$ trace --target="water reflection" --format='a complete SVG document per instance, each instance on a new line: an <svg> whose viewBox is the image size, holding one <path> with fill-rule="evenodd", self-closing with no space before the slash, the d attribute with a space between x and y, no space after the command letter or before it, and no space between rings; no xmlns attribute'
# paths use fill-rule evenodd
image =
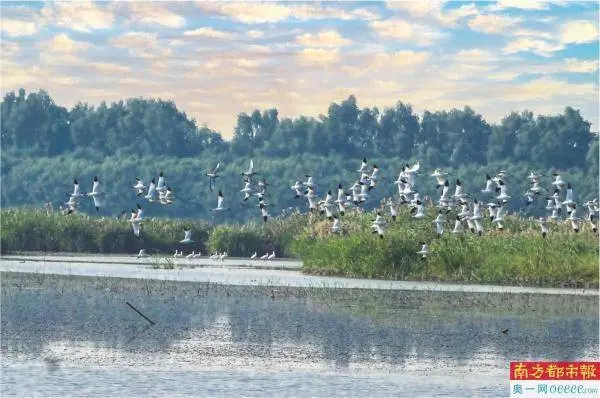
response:
<svg viewBox="0 0 600 398"><path fill-rule="evenodd" d="M58 291L50 289L26 289L7 287L2 288L1 316L1 343L3 355L26 355L42 358L46 345L60 341L92 343L97 347L118 349L130 352L168 352L183 341L206 339L231 345L235 356L266 358L276 355L303 356L311 355L306 349L282 353L280 346L309 347L318 357L334 366L344 368L353 363L379 362L401 366L408 358L415 357L434 361L451 361L458 364L470 362L478 353L489 352L502 367L510 360L540 359L553 360L572 360L598 357L598 321L593 317L564 317L479 314L458 311L441 313L408 308L395 308L391 302L377 303L377 317L372 317L368 306L358 312L351 302L332 305L319 299L289 299L229 294L213 290L194 295L173 295L107 291L87 286L77 291ZM131 303L157 324L152 326L127 306L126 301ZM507 334L500 333L504 329L510 329Z"/></svg>

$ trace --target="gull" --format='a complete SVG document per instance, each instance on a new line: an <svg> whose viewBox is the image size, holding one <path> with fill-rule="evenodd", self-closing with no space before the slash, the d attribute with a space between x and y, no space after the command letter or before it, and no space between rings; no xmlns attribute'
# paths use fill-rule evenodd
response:
<svg viewBox="0 0 600 398"><path fill-rule="evenodd" d="M144 211L143 211L142 207L138 204L137 203L136 219L139 221L141 221L143 218Z"/></svg>
<svg viewBox="0 0 600 398"><path fill-rule="evenodd" d="M595 222L596 217L594 212L589 212L589 210L586 218L588 222L591 227L593 232L595 233L598 231L597 226Z"/></svg>
<svg viewBox="0 0 600 398"><path fill-rule="evenodd" d="M295 185L290 186L290 189L295 191L295 199L301 196L302 196L302 194L301 190L303 187L302 183L300 181L296 181Z"/></svg>
<svg viewBox="0 0 600 398"><path fill-rule="evenodd" d="M494 219L497 215L498 208L498 204L493 202L491 202L486 205L487 207L490 221L494 222Z"/></svg>
<svg viewBox="0 0 600 398"><path fill-rule="evenodd" d="M422 256L422 259L426 259L429 252L428 245L424 243L420 243L422 244L422 246L421 250L416 253L419 254Z"/></svg>
<svg viewBox="0 0 600 398"><path fill-rule="evenodd" d="M269 256L269 253L268 252L266 253L262 256L259 258L262 260L267 260Z"/></svg>
<svg viewBox="0 0 600 398"><path fill-rule="evenodd" d="M413 215L413 218L420 219L426 217L425 207L421 201L417 201L416 206L417 207L410 211L412 212L415 211L417 212Z"/></svg>
<svg viewBox="0 0 600 398"><path fill-rule="evenodd" d="M533 182L539 182L539 181L543 176L542 174L538 174L533 171L531 171L529 176L527 176L527 179L531 180Z"/></svg>
<svg viewBox="0 0 600 398"><path fill-rule="evenodd" d="M481 193L493 193L495 189L495 185L496 185L492 178L488 175L490 174L486 174L486 185L485 189L481 190Z"/></svg>
<svg viewBox="0 0 600 398"><path fill-rule="evenodd" d="M216 213L228 210L228 208L223 207L223 201L224 201L222 192L223 191L219 190L217 200L217 207L211 210L215 213Z"/></svg>
<svg viewBox="0 0 600 398"><path fill-rule="evenodd" d="M184 228L183 230L185 235L183 240L179 241L181 242L179 243L190 244L195 242L191 239L192 235L192 231Z"/></svg>
<svg viewBox="0 0 600 398"><path fill-rule="evenodd" d="M507 200L511 198L511 196L507 195L507 191L506 186L503 180L499 180L498 184L499 184L500 191L500 195L496 197L496 199L504 201L505 200Z"/></svg>
<svg viewBox="0 0 600 398"><path fill-rule="evenodd" d="M384 237L385 230L384 225L374 224L372 224L371 227L373 229L372 233L377 233L382 240Z"/></svg>
<svg viewBox="0 0 600 398"><path fill-rule="evenodd" d="M496 212L493 222L499 222L504 221L506 213L506 207L503 205L507 202L502 203L504 204L500 204Z"/></svg>
<svg viewBox="0 0 600 398"><path fill-rule="evenodd" d="M537 180L532 182L532 186L530 187L528 191L534 194L539 194L542 190L543 189L540 185L540 181Z"/></svg>
<svg viewBox="0 0 600 398"><path fill-rule="evenodd" d="M436 233L440 236L443 234L444 230L444 224L446 220L445 219L441 212L439 212L435 220L432 221L432 223L436 224Z"/></svg>
<svg viewBox="0 0 600 398"><path fill-rule="evenodd" d="M553 180L552 185L556 187L557 189L561 189L566 185L565 181L563 181L560 175L561 174L555 173L551 174L555 177L554 182Z"/></svg>
<svg viewBox="0 0 600 398"><path fill-rule="evenodd" d="M261 212L261 213L264 223L266 223L268 219L269 215L265 206L263 203L260 203L259 205Z"/></svg>
<svg viewBox="0 0 600 398"><path fill-rule="evenodd" d="M251 158L250 163L248 170L241 173L243 176L247 177L248 181L248 182L252 182L252 177L259 173L254 172L254 166L253 161Z"/></svg>
<svg viewBox="0 0 600 398"><path fill-rule="evenodd" d="M137 213L134 209L131 212L131 218L127 221L131 223L133 232L136 237L139 238L140 236L140 230L141 220L138 215L141 211L139 209Z"/></svg>
<svg viewBox="0 0 600 398"><path fill-rule="evenodd" d="M92 191L87 194L88 197L92 197L93 199L95 208L98 213L103 203L102 202L101 197L105 195L105 193L100 190L100 183L97 176L95 176L93 180L93 184Z"/></svg>
<svg viewBox="0 0 600 398"><path fill-rule="evenodd" d="M571 183L569 182L567 185L566 196L565 201L562 202L562 205L568 206L572 206L576 204L575 203L573 200L573 191Z"/></svg>
<svg viewBox="0 0 600 398"><path fill-rule="evenodd" d="M159 196L160 203L164 205L169 205L173 203L174 198L172 190L170 187L167 187L165 191L160 193Z"/></svg>
<svg viewBox="0 0 600 398"><path fill-rule="evenodd" d="M437 183L436 185L436 189L438 189L443 185L445 181L445 176L449 174L447 172L443 172L440 168L436 168L432 174L430 176L435 178Z"/></svg>
<svg viewBox="0 0 600 398"><path fill-rule="evenodd" d="M146 195L144 198L149 200L149 202L154 202L156 197L157 197L157 191L155 181L153 178L149 185L147 194Z"/></svg>
<svg viewBox="0 0 600 398"><path fill-rule="evenodd" d="M545 238L549 231L549 226L547 221L542 217L541 216L538 222L539 222L541 229L541 234L543 238Z"/></svg>
<svg viewBox="0 0 600 398"><path fill-rule="evenodd" d="M271 260L275 258L276 257L275 252L274 250L267 258L267 260Z"/></svg>
<svg viewBox="0 0 600 398"><path fill-rule="evenodd" d="M449 181L447 180L445 180L443 187L442 193L440 197L440 203L445 202L448 200L449 188Z"/></svg>
<svg viewBox="0 0 600 398"><path fill-rule="evenodd" d="M165 183L165 179L163 171L162 170L159 174L159 177L158 182L156 186L156 191L160 193L164 192L166 190Z"/></svg>
<svg viewBox="0 0 600 398"><path fill-rule="evenodd" d="M307 181L302 183L302 184L308 188L312 188L313 189L315 188L315 184L312 176L310 175L304 175L307 177Z"/></svg>
<svg viewBox="0 0 600 398"><path fill-rule="evenodd" d="M331 230L333 233L337 233L341 232L341 223L340 219L337 216L333 215L334 221L332 225Z"/></svg>
<svg viewBox="0 0 600 398"><path fill-rule="evenodd" d="M366 171L367 169L367 161L366 157L363 157L362 163L360 168L361 169L357 170L359 173L362 173Z"/></svg>
<svg viewBox="0 0 600 398"><path fill-rule="evenodd" d="M535 200L535 195L533 192L529 191L527 191L525 195L526 199L525 205L528 206L532 204Z"/></svg>
<svg viewBox="0 0 600 398"><path fill-rule="evenodd" d="M313 188L309 187L306 192L305 195L308 200L309 204L309 210L311 211L315 211L317 207L316 195Z"/></svg>
<svg viewBox="0 0 600 398"><path fill-rule="evenodd" d="M369 195L368 194L368 188L366 184L360 183L361 185L361 189L359 195L358 194L359 199L359 203L364 203L367 199Z"/></svg>
<svg viewBox="0 0 600 398"><path fill-rule="evenodd" d="M408 174L414 174L418 172L420 168L420 165L418 161L416 162L415 162L413 166L409 168L408 165L405 171Z"/></svg>
<svg viewBox="0 0 600 398"><path fill-rule="evenodd" d="M214 180L219 177L218 173L219 165L220 167L220 162L218 162L214 169L211 171L207 173L204 175L209 177L209 187L211 192L213 192L213 185L216 181Z"/></svg>
<svg viewBox="0 0 600 398"><path fill-rule="evenodd" d="M345 192L341 183L339 183L338 186L338 193L337 198L335 202L338 206L338 210L341 216L342 215L343 216L345 212L345 205L347 197L346 193Z"/></svg>
<svg viewBox="0 0 600 398"><path fill-rule="evenodd" d="M376 186L379 179L379 169L377 165L373 165L373 170L371 175L369 179L370 181L370 183L368 189L369 190Z"/></svg>
<svg viewBox="0 0 600 398"><path fill-rule="evenodd" d="M482 220L483 218L481 210L481 206L480 201L479 203L477 199L475 199L473 205L473 215L469 218L474 221L477 220Z"/></svg>
<svg viewBox="0 0 600 398"><path fill-rule="evenodd" d="M74 186L73 193L69 194L68 192L67 195L68 196L76 198L79 198L84 196L85 195L81 192L79 184L76 178L74 180Z"/></svg>
<svg viewBox="0 0 600 398"><path fill-rule="evenodd" d="M267 190L267 188L270 184L267 183L266 179L262 178L264 179L259 180L257 184L257 186L261 188L261 194L265 194Z"/></svg>
<svg viewBox="0 0 600 398"><path fill-rule="evenodd" d="M254 252L252 256L251 255L250 259L254 259L253 260L257 258L257 252Z"/></svg>
<svg viewBox="0 0 600 398"><path fill-rule="evenodd" d="M136 177L136 179L135 177L136 183L133 187L136 191L136 196L141 196L145 191L147 187L145 186L140 178Z"/></svg>
<svg viewBox="0 0 600 398"><path fill-rule="evenodd" d="M183 252L181 251L178 252L176 248L174 255L172 256L175 258L179 258L183 257Z"/></svg>
<svg viewBox="0 0 600 398"><path fill-rule="evenodd" d="M77 210L78 203L76 197L72 196L70 196L68 201L64 203L68 208L66 215L67 214L71 214Z"/></svg>
<svg viewBox="0 0 600 398"><path fill-rule="evenodd" d="M555 209L552 210L552 215L549 217L554 220L555 220L559 218L559 210Z"/></svg>
<svg viewBox="0 0 600 398"><path fill-rule="evenodd" d="M460 216L457 216L455 220L454 228L452 232L452 234L462 234L464 230L463 224L462 224Z"/></svg>
<svg viewBox="0 0 600 398"><path fill-rule="evenodd" d="M395 221L397 217L399 205L395 202L392 200L391 199L388 203L389 209L390 207L390 212L392 219L393 220ZM418 200L417 202L419 202Z"/></svg>
<svg viewBox="0 0 600 398"><path fill-rule="evenodd" d="M360 176L359 182L365 185L370 183L369 178L369 174L367 172L363 172L362 174L361 172L361 178Z"/></svg>
<svg viewBox="0 0 600 398"><path fill-rule="evenodd" d="M457 216L460 217L467 217L471 216L471 215L468 202L462 202L461 205L461 210L458 214Z"/></svg>
<svg viewBox="0 0 600 398"><path fill-rule="evenodd" d="M141 249L138 254L137 257L138 258L145 258L150 256L147 254L145 249Z"/></svg>
<svg viewBox="0 0 600 398"><path fill-rule="evenodd" d="M193 252L187 255L186 256L187 259L191 259L195 257L195 251L191 251Z"/></svg>

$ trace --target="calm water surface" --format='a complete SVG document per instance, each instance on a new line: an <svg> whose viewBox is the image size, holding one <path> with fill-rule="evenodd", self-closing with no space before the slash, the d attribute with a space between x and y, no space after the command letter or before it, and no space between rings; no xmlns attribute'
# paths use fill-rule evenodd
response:
<svg viewBox="0 0 600 398"><path fill-rule="evenodd" d="M62 286L3 278L1 310L2 396L242 396L246 397L285 396L408 396L508 396L508 363L512 360L593 360L598 358L598 318L592 315L562 316L518 312L463 310L437 310L400 306L392 300L329 299L325 296L288 297L220 287L176 292L165 289L150 290L108 287L101 283L80 283L65 275ZM128 301L153 321L152 325L126 305Z"/></svg>

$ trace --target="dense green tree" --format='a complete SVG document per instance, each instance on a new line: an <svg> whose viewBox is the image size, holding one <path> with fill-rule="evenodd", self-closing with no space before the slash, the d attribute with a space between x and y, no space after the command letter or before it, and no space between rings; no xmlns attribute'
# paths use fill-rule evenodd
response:
<svg viewBox="0 0 600 398"><path fill-rule="evenodd" d="M305 199L295 199L289 186L309 173L315 177L320 195L342 182L347 189L357 177L355 172L363 155L380 166L386 179L372 193L368 206L376 206L382 198L397 192L393 183L401 165L419 160L425 172L436 167L450 168L454 177L462 178L468 192L483 189L486 173L494 173L501 168L509 168L516 179L510 183L511 210L521 211L521 196L527 188L526 174L533 169L545 172L558 169L574 185L580 198L584 199L598 196L598 137L576 109L567 107L561 115L534 115L530 112L513 112L496 125L490 125L470 107L433 112L425 111L420 119L409 104L399 102L381 112L376 108L360 108L355 96L330 105L326 114L318 117L280 118L277 109L257 110L239 114L231 142L224 140L222 135L206 126L199 126L171 101L135 98L108 104L104 102L95 107L85 103L78 103L70 110L56 105L45 90L30 93L21 90L7 93L1 104L2 186L1 197L4 207L53 201L56 207L65 200L65 192L71 190L73 176L81 180L84 191L90 189L93 176L100 175L108 193L106 214L114 215L135 205L137 199L129 185L139 175L146 183L163 169L167 175L167 182L176 192L178 203L172 207L150 204L150 214L161 216L211 218L210 210L216 203L215 193L210 191L203 173L221 161L221 175L217 183L232 211L219 217L218 222L257 218L258 212L254 206L241 206L241 171L247 168L249 159L253 158L260 176L268 179L272 215L288 207L306 208ZM421 174L419 190L425 195L436 196L433 182ZM83 211L93 211L89 202L84 200ZM535 215L535 207L526 210Z"/></svg>

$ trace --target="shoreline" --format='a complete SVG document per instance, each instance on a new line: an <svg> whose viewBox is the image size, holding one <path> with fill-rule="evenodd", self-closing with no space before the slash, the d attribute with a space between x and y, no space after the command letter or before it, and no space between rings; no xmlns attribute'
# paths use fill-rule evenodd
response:
<svg viewBox="0 0 600 398"><path fill-rule="evenodd" d="M260 285L260 282L273 283L278 286L316 287L350 289L417 290L472 292L488 293L583 295L600 296L600 290L597 286L573 287L545 287L502 285L453 281L421 281L372 279L321 275L309 272L303 272L301 261L290 259L262 260L252 260L243 258L229 257L222 261L205 258L192 259L165 257L138 259L133 255L107 255L68 253L34 254L21 253L0 256L0 272L46 273L51 274L125 278L133 276L138 279L171 280L186 282L210 282L223 284ZM164 259L175 260L173 269L154 268L155 261ZM28 263L39 264L35 269L21 265ZM318 283L306 283L307 279ZM241 276L241 281L234 280ZM113 265L124 265L118 268ZM250 276L254 277L246 280Z"/></svg>

